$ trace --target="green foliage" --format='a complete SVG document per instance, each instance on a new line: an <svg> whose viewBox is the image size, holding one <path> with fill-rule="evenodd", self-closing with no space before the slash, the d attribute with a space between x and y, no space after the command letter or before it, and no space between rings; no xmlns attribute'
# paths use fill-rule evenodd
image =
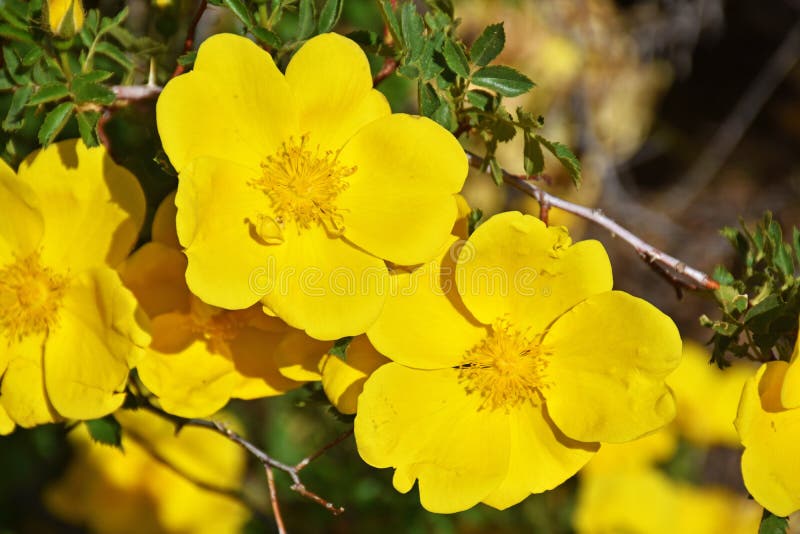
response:
<svg viewBox="0 0 800 534"><path fill-rule="evenodd" d="M772 513L765 509L761 521L758 533L761 534L785 534L788 529L788 517L781 517L773 515Z"/></svg>
<svg viewBox="0 0 800 534"><path fill-rule="evenodd" d="M740 272L735 276L723 267L717 267L713 276L721 287L713 293L721 312L721 317L715 321L705 315L700 318L701 324L713 330L713 360L721 367L727 365L726 352L740 358L748 358L758 361L768 361L778 358L788 361L797 335L797 318L800 312L800 232L794 227L792 234L792 243L785 243L781 227L769 212L754 228L748 228L742 221L740 229L724 228L721 234L730 241L737 253Z"/></svg>
<svg viewBox="0 0 800 534"><path fill-rule="evenodd" d="M346 361L346 351L350 344L353 338L350 336L339 339L335 342L333 346L328 352L328 353Z"/></svg>
<svg viewBox="0 0 800 534"><path fill-rule="evenodd" d="M84 421L91 438L98 443L115 447L122 448L121 440L122 436L122 428L120 424L113 415L109 415L102 418L86 421Z"/></svg>
<svg viewBox="0 0 800 534"><path fill-rule="evenodd" d="M102 16L98 10L91 9L86 13L84 25L77 34L67 39L52 34L43 25L42 2L23 2L19 0L7 0L0 5L0 35L3 39L3 68L0 74L0 91L14 92L2 123L2 128L8 136L24 136L28 130L35 130L35 141L45 146L55 140L63 130L78 131L86 144L92 146L97 144L97 126L100 110L115 103L115 95L109 86L133 82L138 69L155 54L163 50L164 46L146 37L133 36L123 25L128 15L128 10L124 9L112 17ZM14 150L16 144L13 139L6 142L4 158L13 162L23 156Z"/></svg>

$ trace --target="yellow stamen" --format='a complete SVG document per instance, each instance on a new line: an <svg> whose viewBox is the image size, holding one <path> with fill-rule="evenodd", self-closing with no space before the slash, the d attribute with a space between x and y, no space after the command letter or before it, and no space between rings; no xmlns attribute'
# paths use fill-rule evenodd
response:
<svg viewBox="0 0 800 534"><path fill-rule="evenodd" d="M314 224L322 224L329 232L339 235L343 230L343 218L336 205L337 196L349 186L344 179L356 172L356 167L347 167L338 162L339 151L322 151L318 146L313 150L309 148L308 135L302 135L298 141L292 138L282 144L275 154L267 157L261 166L263 171L261 178L253 181L251 185L263 191L272 201L272 207L277 217L275 221L282 229L287 221L293 221L299 229L308 229Z"/></svg>
<svg viewBox="0 0 800 534"><path fill-rule="evenodd" d="M29 335L47 333L57 326L59 309L68 284L67 277L56 273L51 269L41 264L39 253L35 252L26 257L0 268L0 331L4 332L9 341L18 341Z"/></svg>
<svg viewBox="0 0 800 534"><path fill-rule="evenodd" d="M489 335L467 352L459 369L460 379L469 394L478 393L483 399L482 408L506 410L526 402L536 405L542 400L542 391L549 387L545 372L548 365L549 354L543 350L539 342L539 336L533 336L515 329L506 320L501 320L494 324Z"/></svg>

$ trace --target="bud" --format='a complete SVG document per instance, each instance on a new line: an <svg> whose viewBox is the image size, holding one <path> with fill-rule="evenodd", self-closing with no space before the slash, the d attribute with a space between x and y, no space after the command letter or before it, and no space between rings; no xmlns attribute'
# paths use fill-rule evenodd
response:
<svg viewBox="0 0 800 534"><path fill-rule="evenodd" d="M83 4L81 0L47 0L48 20L50 31L57 36L68 39L75 35L82 27L84 20Z"/></svg>

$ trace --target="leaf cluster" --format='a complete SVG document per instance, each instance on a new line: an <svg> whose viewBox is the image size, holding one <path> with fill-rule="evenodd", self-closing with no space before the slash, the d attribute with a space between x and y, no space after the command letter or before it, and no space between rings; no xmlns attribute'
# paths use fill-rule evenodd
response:
<svg viewBox="0 0 800 534"><path fill-rule="evenodd" d="M420 15L414 2L406 1L394 9L389 0L379 0L383 18L391 38L382 50L383 54L398 61L398 74L416 82L420 113L430 118L457 135L469 132L482 140L485 147L484 162L497 184L503 183L502 170L495 157L498 144L510 141L519 133L524 136L523 156L526 176L536 176L544 170L543 149L552 153L564 166L577 186L580 182L581 170L578 160L565 145L549 141L536 132L543 126L543 120L518 107L513 114L503 105L503 98L520 96L530 91L535 85L528 77L509 66L491 64L501 53L506 43L503 23L488 25L470 46L466 45L456 34L459 20L454 18L452 3L448 0L427 0L427 11Z"/></svg>
<svg viewBox="0 0 800 534"><path fill-rule="evenodd" d="M721 317L715 321L704 315L699 319L702 325L712 330L713 360L721 367L727 366L726 354L758 361L769 361L775 359L789 360L797 334L800 311L800 229L792 228L791 243L785 242L781 226L768 211L758 224L749 229L742 221L740 228L725 227L721 232L731 243L737 254L738 267L736 276L721 266L715 268L714 279L721 285L713 294L721 312Z"/></svg>
<svg viewBox="0 0 800 534"><path fill-rule="evenodd" d="M134 36L123 25L128 15L127 7L113 17L103 17L97 9L87 11L83 26L76 35L65 39L50 33L44 23L43 0L24 2L17 0L8 0L0 4L0 38L2 42L3 68L0 72L0 91L13 93L1 125L10 138L5 147L7 157L13 160L22 155L15 145L13 136L35 131L37 143L45 146L53 141L73 119L84 142L89 146L98 145L97 124L103 108L114 103L115 95L110 86L115 83L131 83L137 71L136 56L149 56L161 50L162 46L147 38Z"/></svg>

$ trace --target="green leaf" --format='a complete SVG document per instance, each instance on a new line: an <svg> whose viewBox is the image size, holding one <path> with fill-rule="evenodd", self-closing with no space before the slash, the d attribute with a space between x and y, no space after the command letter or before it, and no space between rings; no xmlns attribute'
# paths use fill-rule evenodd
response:
<svg viewBox="0 0 800 534"><path fill-rule="evenodd" d="M774 294L770 294L750 309L748 311L742 320L747 323L757 317L769 312L774 309L779 307L782 304L778 296Z"/></svg>
<svg viewBox="0 0 800 534"><path fill-rule="evenodd" d="M475 41L470 50L470 55L473 62L477 65L482 67L487 65L500 54L504 47L505 43L505 35L503 23L498 23L486 27L479 37Z"/></svg>
<svg viewBox="0 0 800 534"><path fill-rule="evenodd" d="M321 9L318 24L318 33L325 33L331 31L337 23L341 15L343 7L343 0L327 0Z"/></svg>
<svg viewBox="0 0 800 534"><path fill-rule="evenodd" d="M6 131L16 131L21 127L23 122L20 116L31 96L34 89L30 86L25 86L16 90L13 95L11 101L7 114L2 124L2 128Z"/></svg>
<svg viewBox="0 0 800 534"><path fill-rule="evenodd" d="M38 140L44 147L51 143L64 127L71 116L75 105L71 102L64 102L52 110L46 115L38 133Z"/></svg>
<svg viewBox="0 0 800 534"><path fill-rule="evenodd" d="M397 69L397 73L407 78L412 79L416 79L420 77L420 71L416 66L412 65L402 65Z"/></svg>
<svg viewBox="0 0 800 534"><path fill-rule="evenodd" d="M433 10L437 10L447 15L451 20L454 15L454 8L452 0L425 0L429 8Z"/></svg>
<svg viewBox="0 0 800 534"><path fill-rule="evenodd" d="M336 340L332 348L327 353L346 361L346 351L352 340L352 336L349 336Z"/></svg>
<svg viewBox="0 0 800 534"><path fill-rule="evenodd" d="M122 427L112 414L102 418L86 421L84 422L92 439L98 443L115 447L121 448Z"/></svg>
<svg viewBox="0 0 800 534"><path fill-rule="evenodd" d="M431 84L420 81L418 84L418 95L420 112L423 116L430 117L436 112L440 105L440 99L435 89Z"/></svg>
<svg viewBox="0 0 800 534"><path fill-rule="evenodd" d="M41 47L35 46L28 51L22 58L22 65L27 67L31 67L40 60L44 53Z"/></svg>
<svg viewBox="0 0 800 534"><path fill-rule="evenodd" d="M385 24L393 38L394 42L399 46L404 46L404 42L402 37L402 33L395 13L392 7L390 0L379 0L380 4L381 12Z"/></svg>
<svg viewBox="0 0 800 534"><path fill-rule="evenodd" d="M442 99L439 105L430 118L442 126L449 131L454 131L456 126L454 112L451 103Z"/></svg>
<svg viewBox="0 0 800 534"><path fill-rule="evenodd" d="M308 38L313 32L315 28L315 5L313 0L300 0L298 16L297 39L302 41Z"/></svg>
<svg viewBox="0 0 800 534"><path fill-rule="evenodd" d="M503 174L502 169L499 163L493 156L489 161L490 172L494 181L496 185L500 186L503 182Z"/></svg>
<svg viewBox="0 0 800 534"><path fill-rule="evenodd" d="M281 47L282 43L282 39L275 33L265 28L258 26L254 26L251 30L254 36L261 42L266 44L271 47L276 49ZM196 52L191 52L195 55L192 58L192 65L196 57Z"/></svg>
<svg viewBox="0 0 800 534"><path fill-rule="evenodd" d="M242 0L223 0L223 4L229 9L249 28L255 25L250 12Z"/></svg>
<svg viewBox="0 0 800 534"><path fill-rule="evenodd" d="M767 510L765 509L762 516L761 522L759 527L758 534L785 534L788 529L788 518L776 516Z"/></svg>
<svg viewBox="0 0 800 534"><path fill-rule="evenodd" d="M472 77L472 82L476 85L497 91L501 95L510 97L522 95L534 87L534 83L528 78L511 67L505 66L496 65L484 67L475 72Z"/></svg>
<svg viewBox="0 0 800 534"><path fill-rule="evenodd" d="M417 59L421 56L425 42L424 31L424 24L423 20L416 9L416 5L412 2L405 2L401 8L401 26L404 42L409 55L409 60L413 61Z"/></svg>
<svg viewBox="0 0 800 534"><path fill-rule="evenodd" d="M449 39L446 39L443 48L443 54L448 67L456 74L464 78L468 78L470 73L469 61L461 45L456 43Z"/></svg>
<svg viewBox="0 0 800 534"><path fill-rule="evenodd" d="M357 30L346 34L344 36L360 45L365 46L373 46L377 45L380 41L378 34L374 32L365 30Z"/></svg>
<svg viewBox="0 0 800 534"><path fill-rule="evenodd" d="M489 128L494 138L500 142L507 142L513 139L516 134L516 129L507 113L502 107L495 116L493 121L489 124Z"/></svg>
<svg viewBox="0 0 800 534"><path fill-rule="evenodd" d="M92 76L86 75L80 75L73 78L71 85L71 89L77 103L92 103L100 105L111 105L115 100L115 95L113 91L104 85L92 81Z"/></svg>
<svg viewBox="0 0 800 534"><path fill-rule="evenodd" d="M0 13L0 17L6 20L9 24L4 23L0 24L0 36L13 40L30 43L34 43L26 23L15 18L4 16L6 13Z"/></svg>
<svg viewBox="0 0 800 534"><path fill-rule="evenodd" d="M715 269L713 273L712 278L722 285L730 285L734 282L735 278L724 266L718 265Z"/></svg>
<svg viewBox="0 0 800 534"><path fill-rule="evenodd" d="M109 42L105 41L98 43L95 49L96 53L103 55L111 59L123 67L129 70L133 68L133 63L130 58L128 58L122 50Z"/></svg>
<svg viewBox="0 0 800 534"><path fill-rule="evenodd" d="M798 262L800 262L800 231L796 226L793 229L793 237L792 237L794 252Z"/></svg>
<svg viewBox="0 0 800 534"><path fill-rule="evenodd" d="M524 147L523 151L525 175L532 176L540 174L544 168L544 162L543 153L539 142L536 137L525 131L524 136Z"/></svg>
<svg viewBox="0 0 800 534"><path fill-rule="evenodd" d="M466 93L466 97L469 103L480 110L487 111L491 110L494 106L494 95L488 92L481 90L471 90Z"/></svg>
<svg viewBox="0 0 800 534"><path fill-rule="evenodd" d="M536 136L537 140L550 152L555 156L569 173L574 183L575 187L579 187L581 182L581 167L580 162L567 146L560 143L550 141L540 136Z"/></svg>
<svg viewBox="0 0 800 534"><path fill-rule="evenodd" d="M30 99L27 105L32 106L54 101L67 97L70 93L66 84L58 82L54 82L41 86L35 94Z"/></svg>
<svg viewBox="0 0 800 534"><path fill-rule="evenodd" d="M794 274L794 264L790 252L790 247L782 242L776 243L776 249L774 259L774 263L784 275L790 276Z"/></svg>
<svg viewBox="0 0 800 534"><path fill-rule="evenodd" d="M98 146L99 142L96 131L97 123L102 113L95 111L83 111L76 114L76 118L80 134L83 141L86 146L91 147Z"/></svg>
<svg viewBox="0 0 800 534"><path fill-rule="evenodd" d="M473 208L468 216L468 234L471 235L475 230L483 216L483 212L478 208Z"/></svg>
<svg viewBox="0 0 800 534"><path fill-rule="evenodd" d="M110 78L113 74L112 72L104 70L94 70L87 73L81 74L75 77L76 80L81 79L83 83L97 83L102 82Z"/></svg>

